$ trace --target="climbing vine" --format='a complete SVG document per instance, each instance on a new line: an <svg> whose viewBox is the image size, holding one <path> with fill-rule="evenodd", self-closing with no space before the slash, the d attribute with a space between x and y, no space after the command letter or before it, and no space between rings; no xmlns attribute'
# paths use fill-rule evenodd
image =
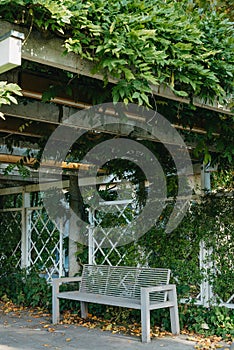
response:
<svg viewBox="0 0 234 350"><path fill-rule="evenodd" d="M50 36L52 32L64 38L64 46L67 52L73 52L84 58L94 62L94 71L102 71L107 82L109 78L115 78L119 81L112 91L114 101L121 100L135 102L139 104L150 104L149 97L152 91L151 85L165 84L171 88L177 95L192 98L198 96L205 100L213 101L217 95L219 102L226 102L233 91L232 79L233 75L233 27L230 22L225 16L214 11L202 13L196 7L191 10L187 1L176 2L171 0L163 1L133 1L127 0L115 2L100 0L81 2L75 2L71 0L16 0L12 1L2 0L0 8L0 14L7 20L39 29L46 36Z"/></svg>
<svg viewBox="0 0 234 350"><path fill-rule="evenodd" d="M153 108L160 103L152 98L152 86L165 86L171 89L174 93L191 101L191 105L180 108L180 104L176 102L165 101L164 109L159 108L165 116L174 122L191 128L200 124L207 132L204 136L188 132L185 136L188 141L194 141L196 148L194 156L202 161L208 162L212 159L225 165L233 163L233 115L226 115L193 107L194 98L198 97L203 101L212 103L216 98L218 103L228 105L232 108L234 60L234 45L233 26L228 16L232 17L232 7L227 4L224 8L219 4L215 7L214 2L161 0L156 2L152 0L142 1L123 0L116 2L101 0L78 2L71 0L2 0L0 6L0 15L3 19L29 28L28 38L33 29L39 30L44 38L51 38L56 35L62 38L65 52L72 52L87 60L91 61L93 65L93 73L102 72L107 91L112 93L104 94L114 101L134 102L140 105L145 104ZM46 102L57 93L56 87L52 87L50 91L43 94L43 98ZM116 80L116 84L110 85L107 81ZM215 151L212 156L211 147Z"/></svg>
<svg viewBox="0 0 234 350"><path fill-rule="evenodd" d="M204 278L209 280L212 285L218 302L221 300L226 301L233 296L233 283L229 282L234 280L233 266L234 240L234 227L232 214L233 202L233 198L230 191L229 195L224 193L208 195L198 202L192 202L189 211L181 223L174 231L169 234L165 232L165 228L170 212L170 206L163 212L155 225L143 236L138 241L119 248L124 257L121 263L128 266L141 265L148 265L152 267L160 267L170 268L172 272L172 279L177 284L179 296L185 298L191 297L194 302L199 293L200 284ZM199 260L200 243L203 240L207 249L211 249L211 253L204 262L211 264L214 267L207 270L200 269ZM79 245L77 255L81 263L87 263L88 248ZM103 258L102 254L97 254L95 262L100 263ZM116 261L112 260L113 265L118 262L119 257L116 253ZM108 249L106 248L104 253L108 254Z"/></svg>

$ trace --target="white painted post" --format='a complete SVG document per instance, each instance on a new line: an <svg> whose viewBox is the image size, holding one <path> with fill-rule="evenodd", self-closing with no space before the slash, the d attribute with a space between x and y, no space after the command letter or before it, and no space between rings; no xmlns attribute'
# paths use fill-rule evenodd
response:
<svg viewBox="0 0 234 350"><path fill-rule="evenodd" d="M31 212L27 210L30 206L30 193L26 193L24 190L22 193L22 211L21 232L21 268L26 268L30 266L29 250L29 246L30 236L29 238L30 232L30 222Z"/></svg>
<svg viewBox="0 0 234 350"><path fill-rule="evenodd" d="M206 250L204 241L202 240L200 243L200 270L203 271L204 271L204 277L201 283L200 289L201 293L200 292L201 298L202 306L207 307L209 306L209 284L207 279L207 272L206 274L207 269L207 265L206 261L208 252Z"/></svg>
<svg viewBox="0 0 234 350"><path fill-rule="evenodd" d="M64 275L63 264L64 260L63 247L63 223L61 218L59 225L59 232L60 236L59 245L59 277L62 277Z"/></svg>
<svg viewBox="0 0 234 350"><path fill-rule="evenodd" d="M207 249L204 242L203 239L200 243L200 269L204 271L204 278L202 282L200 287L201 291L201 300L202 304L204 307L208 307L213 296L212 287L209 282L208 277L208 271L212 269L213 268L213 264L210 260L210 256L212 255L212 248ZM211 189L210 172L209 165L202 164L201 169L201 189L204 191L208 191L208 193Z"/></svg>
<svg viewBox="0 0 234 350"><path fill-rule="evenodd" d="M201 189L204 191L208 191L208 193L211 189L210 172L209 165L205 165L204 162L201 167Z"/></svg>
<svg viewBox="0 0 234 350"><path fill-rule="evenodd" d="M88 232L89 236L89 245L88 250L89 248L88 259L90 265L95 264L94 249L94 237L93 239L94 231L94 219L93 215L94 215L91 208L89 210L89 228Z"/></svg>

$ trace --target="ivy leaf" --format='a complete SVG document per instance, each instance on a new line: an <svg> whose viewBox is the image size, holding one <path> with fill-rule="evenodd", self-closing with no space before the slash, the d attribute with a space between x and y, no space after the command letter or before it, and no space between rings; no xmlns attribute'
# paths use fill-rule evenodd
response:
<svg viewBox="0 0 234 350"><path fill-rule="evenodd" d="M15 104L17 104L17 101L15 97L10 95L7 96L10 101Z"/></svg>
<svg viewBox="0 0 234 350"><path fill-rule="evenodd" d="M130 69L126 68L122 68L123 71L125 75L126 80L129 81L135 79L135 77L131 71Z"/></svg>
<svg viewBox="0 0 234 350"><path fill-rule="evenodd" d="M179 91L171 87L172 91L178 96L184 97L188 97L188 93L185 91Z"/></svg>
<svg viewBox="0 0 234 350"><path fill-rule="evenodd" d="M114 30L115 26L115 21L113 21L111 25L109 30L110 34L112 34Z"/></svg>
<svg viewBox="0 0 234 350"><path fill-rule="evenodd" d="M132 94L132 99L138 99L140 95L140 93L138 92L134 92L133 96Z"/></svg>
<svg viewBox="0 0 234 350"><path fill-rule="evenodd" d="M0 107L3 103L4 104L10 105L12 103L17 104L17 101L15 97L11 95L15 94L19 96L22 96L21 89L17 84L11 83L7 84L7 82L5 81L1 81L0 84ZM3 116L0 117L3 118Z"/></svg>
<svg viewBox="0 0 234 350"><path fill-rule="evenodd" d="M204 156L204 164L207 164L211 162L211 157L210 153L206 152Z"/></svg>
<svg viewBox="0 0 234 350"><path fill-rule="evenodd" d="M1 112L0 113L0 118L4 119L5 120L4 114Z"/></svg>
<svg viewBox="0 0 234 350"><path fill-rule="evenodd" d="M150 107L149 99L147 95L143 93L143 94L140 95L140 96L142 99L146 104L146 105Z"/></svg>
<svg viewBox="0 0 234 350"><path fill-rule="evenodd" d="M103 46L101 45L99 45L96 49L96 53L98 53L104 50Z"/></svg>

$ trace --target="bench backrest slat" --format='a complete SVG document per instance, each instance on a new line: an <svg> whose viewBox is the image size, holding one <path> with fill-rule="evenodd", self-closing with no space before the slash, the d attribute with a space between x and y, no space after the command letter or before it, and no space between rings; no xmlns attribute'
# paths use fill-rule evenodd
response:
<svg viewBox="0 0 234 350"><path fill-rule="evenodd" d="M145 287L161 285L165 285L169 283L170 275L170 269L152 268L143 268L119 266L99 265L84 265L82 276L82 280L80 288L82 292L98 294L117 297L128 298L140 300L140 288ZM166 292L159 292L151 295L151 301L165 301L166 297Z"/></svg>

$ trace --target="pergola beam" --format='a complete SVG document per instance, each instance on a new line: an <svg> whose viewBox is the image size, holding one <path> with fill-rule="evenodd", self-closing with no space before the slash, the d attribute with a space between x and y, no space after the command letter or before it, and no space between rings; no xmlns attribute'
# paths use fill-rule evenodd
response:
<svg viewBox="0 0 234 350"><path fill-rule="evenodd" d="M39 184L29 184L31 185L12 187L8 188L0 189L0 196L8 195L12 194L16 194L26 192L24 193L36 192L41 191L39 190L45 191L51 188L51 186L56 185L56 188L68 188L69 186L69 180L64 180L66 181L58 182L52 182L38 185Z"/></svg>
<svg viewBox="0 0 234 350"><path fill-rule="evenodd" d="M28 120L50 124L55 127L62 124L60 123L65 120L74 114L78 113L78 108L70 107L63 105L59 107L57 104L46 104L40 101L29 101L26 105L21 104L9 106L5 105L1 107L1 111L7 116ZM188 127L186 128L180 125L171 124L177 129L188 130L200 134L206 134L206 130L198 127L195 127L191 129ZM21 131L13 126L11 130L10 125L8 125L7 129L1 127L1 121L0 123L0 129L2 133L5 130L10 133L12 129L12 134L17 134L22 135ZM41 133L37 130L33 131L33 129L29 130L25 129L22 133L28 133L28 136L37 137ZM124 125L121 130L121 135L128 135L131 130L126 126L124 130ZM140 137L144 137L149 140L156 141L152 136L145 133L145 135L135 135ZM103 126L98 128L98 131L103 132L111 132ZM82 121L77 120L77 125L75 126L83 128ZM133 122L137 118L133 115L129 115L129 117ZM84 104L83 108L87 108L91 107L87 104ZM59 120L62 113L62 121ZM112 130L112 133L115 134L115 130ZM90 125L90 130L94 129ZM66 103L65 98L62 102ZM144 120L140 121L144 124ZM81 107L79 102L78 104L80 108ZM29 92L26 94L29 95ZM74 126L73 124L70 126Z"/></svg>
<svg viewBox="0 0 234 350"><path fill-rule="evenodd" d="M55 180L53 181L49 181L44 183L36 184L32 184L24 186L11 187L7 188L0 188L0 196L25 192L31 192L46 191L54 187L57 189L62 188L60 189L69 188L70 182L70 180L57 181ZM103 185L110 184L110 180L108 176L101 176L97 178L95 177L88 177L80 178L79 181L79 186L90 186ZM118 185L118 182L113 182L112 184Z"/></svg>
<svg viewBox="0 0 234 350"><path fill-rule="evenodd" d="M33 61L45 65L51 66L68 71L101 80L103 80L103 73L98 73L92 74L93 63L81 58L76 54L72 53L64 54L63 40L57 37L45 38L38 32L32 31L28 37L28 29L5 21L0 21L0 36L7 32L5 31L15 30L23 32L27 38L27 39L22 48L22 58L26 60ZM191 103L189 99L177 96L166 86L152 86L152 90L155 95L161 96L172 100L179 101L186 104ZM194 104L196 106L216 111L221 113L232 114L228 107L219 105L217 101L212 104L203 101L198 98L194 98ZM113 83L118 81L109 76L109 81Z"/></svg>
<svg viewBox="0 0 234 350"><path fill-rule="evenodd" d="M77 162L78 163L72 162L69 163L64 161L62 162L56 162L48 160L49 161L43 162L42 166L53 169L54 168L59 168L73 170L79 170L79 169L87 171L94 166L91 164L84 164ZM15 164L19 162L20 160L24 159L23 156L18 155L6 154L1 154L0 152L0 163ZM24 165L29 166L29 167L34 165L36 161L35 157L30 159L31 160L23 160Z"/></svg>

